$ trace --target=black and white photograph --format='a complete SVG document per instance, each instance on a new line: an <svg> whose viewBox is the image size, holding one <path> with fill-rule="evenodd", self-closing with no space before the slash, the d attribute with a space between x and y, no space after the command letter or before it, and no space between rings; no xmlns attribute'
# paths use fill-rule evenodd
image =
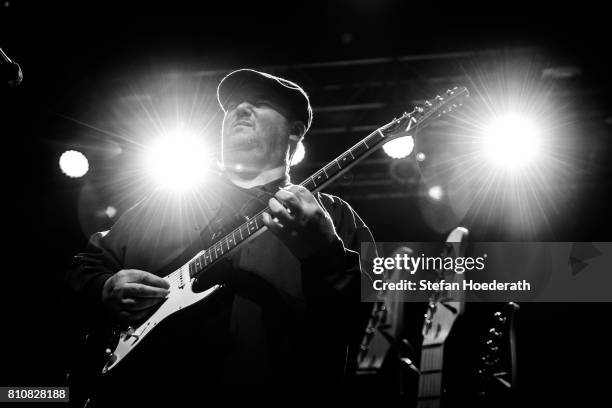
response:
<svg viewBox="0 0 612 408"><path fill-rule="evenodd" d="M1 0L0 5L0 134L3 142L1 244L4 260L0 316L0 406L131 407L203 407L231 405L443 408L605 405L611 361L608 328L612 313L612 31L605 5L522 2L451 3L396 0L144 2Z"/></svg>

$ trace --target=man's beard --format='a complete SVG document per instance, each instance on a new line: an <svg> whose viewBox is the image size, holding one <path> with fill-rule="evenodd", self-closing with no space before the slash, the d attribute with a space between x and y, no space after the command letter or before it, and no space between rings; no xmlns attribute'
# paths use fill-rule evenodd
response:
<svg viewBox="0 0 612 408"><path fill-rule="evenodd" d="M245 137L233 138L228 143L224 143L223 148L224 164L234 166L239 165L244 169L252 169L260 167L264 164L265 158L265 151L261 145L261 141L257 140L255 136L251 134Z"/></svg>
<svg viewBox="0 0 612 408"><path fill-rule="evenodd" d="M238 166L245 170L255 170L268 167L271 165L276 165L275 161L280 160L282 165L282 157L278 157L275 153L277 146L271 146L270 144L274 138L266 137L253 129L240 129L232 128L228 133L224 133L223 142L223 158L224 164L234 167ZM265 129L273 131L277 129Z"/></svg>

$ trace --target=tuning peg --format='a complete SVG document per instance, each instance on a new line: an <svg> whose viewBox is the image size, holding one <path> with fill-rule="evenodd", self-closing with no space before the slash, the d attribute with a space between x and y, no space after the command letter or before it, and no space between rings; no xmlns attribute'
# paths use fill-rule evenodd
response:
<svg viewBox="0 0 612 408"><path fill-rule="evenodd" d="M506 317L502 315L503 314L499 311L494 313L494 316L499 323L504 324L506 321Z"/></svg>
<svg viewBox="0 0 612 408"><path fill-rule="evenodd" d="M433 99L436 101L441 101L444 99L440 96L438 95Z"/></svg>
<svg viewBox="0 0 612 408"><path fill-rule="evenodd" d="M426 100L424 104L425 106L430 107L434 105L428 100Z"/></svg>
<svg viewBox="0 0 612 408"><path fill-rule="evenodd" d="M495 328L491 328L489 331L489 335L496 339L500 338L502 335L502 333L497 331Z"/></svg>

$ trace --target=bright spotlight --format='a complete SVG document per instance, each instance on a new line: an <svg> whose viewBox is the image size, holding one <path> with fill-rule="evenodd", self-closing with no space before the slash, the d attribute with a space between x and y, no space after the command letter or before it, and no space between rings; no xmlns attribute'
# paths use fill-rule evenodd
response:
<svg viewBox="0 0 612 408"><path fill-rule="evenodd" d="M485 130L485 138L483 148L485 155L493 162L507 169L514 170L522 167L530 162L538 155L540 142L540 133L538 128L532 121L525 117L514 114L508 114L493 121Z"/></svg>
<svg viewBox="0 0 612 408"><path fill-rule="evenodd" d="M147 157L146 166L151 177L160 187L180 191L188 189L194 186L202 180L206 174L208 167L209 154L201 137L179 125L173 132L160 137L149 150Z"/></svg>
<svg viewBox="0 0 612 408"><path fill-rule="evenodd" d="M113 206L108 206L105 210L105 215L109 218L114 218L117 213L117 209Z"/></svg>
<svg viewBox="0 0 612 408"><path fill-rule="evenodd" d="M388 142L383 145L383 149L386 154L392 158L397 159L401 159L407 157L412 151L414 147L414 140L412 136L405 136L393 140Z"/></svg>
<svg viewBox="0 0 612 408"><path fill-rule="evenodd" d="M73 178L79 178L83 176L87 173L89 169L89 165L88 161L86 157L83 153L73 150L68 150L63 153L60 157L59 161L59 165L62 172L67 176Z"/></svg>
<svg viewBox="0 0 612 408"><path fill-rule="evenodd" d="M428 193L429 197L436 201L438 201L442 198L443 194L443 190L441 186L437 185L436 185L429 188Z"/></svg>
<svg viewBox="0 0 612 408"><path fill-rule="evenodd" d="M300 140L297 145L296 150L293 156L292 156L290 165L292 166L296 165L302 161L304 159L305 155L305 148L302 142Z"/></svg>

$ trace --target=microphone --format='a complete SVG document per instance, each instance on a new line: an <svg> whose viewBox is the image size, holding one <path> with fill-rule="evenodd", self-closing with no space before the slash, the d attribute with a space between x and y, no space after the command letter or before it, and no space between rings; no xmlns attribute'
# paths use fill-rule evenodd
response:
<svg viewBox="0 0 612 408"><path fill-rule="evenodd" d="M10 86L17 86L22 82L23 78L23 74L21 69L19 65L8 57L0 47L0 85L3 86L7 85Z"/></svg>

